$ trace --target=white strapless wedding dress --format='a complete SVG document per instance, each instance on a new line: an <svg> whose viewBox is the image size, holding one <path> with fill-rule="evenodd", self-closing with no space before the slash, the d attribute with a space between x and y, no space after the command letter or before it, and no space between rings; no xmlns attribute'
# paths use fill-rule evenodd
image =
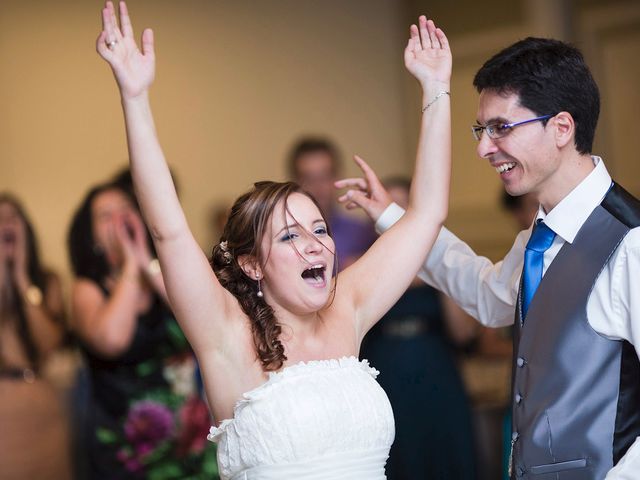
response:
<svg viewBox="0 0 640 480"><path fill-rule="evenodd" d="M379 372L369 366L366 360L360 361L353 356L339 359L312 361L287 367L276 373L271 373L267 382L245 394L235 407L233 418L222 422L219 427L212 427L208 438L218 444L218 464L222 480L382 480L386 478L384 468L394 436L394 423L392 409L386 394L375 380Z"/></svg>

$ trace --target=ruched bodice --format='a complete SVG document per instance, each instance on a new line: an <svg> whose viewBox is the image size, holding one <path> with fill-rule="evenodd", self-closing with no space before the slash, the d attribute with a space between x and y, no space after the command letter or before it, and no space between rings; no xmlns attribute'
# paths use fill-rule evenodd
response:
<svg viewBox="0 0 640 480"><path fill-rule="evenodd" d="M212 427L208 438L218 444L218 464L223 480L321 479L378 480L385 478L384 467L394 436L394 422L391 406L385 393L375 380L378 372L365 361L359 361L354 356L338 359L313 361L290 366L277 373L271 373L267 382L245 394L235 407L233 419L223 421L219 427Z"/></svg>

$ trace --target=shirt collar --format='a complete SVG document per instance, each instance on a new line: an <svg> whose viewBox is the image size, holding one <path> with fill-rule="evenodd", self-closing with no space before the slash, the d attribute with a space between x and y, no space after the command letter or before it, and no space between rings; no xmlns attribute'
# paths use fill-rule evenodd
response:
<svg viewBox="0 0 640 480"><path fill-rule="evenodd" d="M595 208L599 205L611 186L612 180L601 158L597 156L592 156L595 167L584 179L547 214L539 207L536 220L541 219L559 236L567 242L572 243L581 227Z"/></svg>

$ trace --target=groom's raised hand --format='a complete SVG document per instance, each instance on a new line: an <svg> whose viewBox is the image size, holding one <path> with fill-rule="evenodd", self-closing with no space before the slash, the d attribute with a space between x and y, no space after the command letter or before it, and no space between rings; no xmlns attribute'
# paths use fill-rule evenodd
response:
<svg viewBox="0 0 640 480"><path fill-rule="evenodd" d="M348 190L338 198L339 202L345 205L347 209L362 208L375 223L384 211L393 201L373 170L361 157L355 155L354 160L363 173L364 177L359 177L342 179L335 182L335 187L339 189L347 188Z"/></svg>

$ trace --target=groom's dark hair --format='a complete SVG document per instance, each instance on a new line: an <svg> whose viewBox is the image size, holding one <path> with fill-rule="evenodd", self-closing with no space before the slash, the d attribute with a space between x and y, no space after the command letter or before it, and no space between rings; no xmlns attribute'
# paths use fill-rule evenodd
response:
<svg viewBox="0 0 640 480"><path fill-rule="evenodd" d="M485 90L494 91L503 95L518 94L520 105L532 111L537 115L554 115L564 111L571 114L576 124L575 145L578 152L587 154L591 152L600 109L600 98L598 88L581 52L573 46L559 40L529 37L504 49L488 60L476 74L473 83L479 93Z"/></svg>

